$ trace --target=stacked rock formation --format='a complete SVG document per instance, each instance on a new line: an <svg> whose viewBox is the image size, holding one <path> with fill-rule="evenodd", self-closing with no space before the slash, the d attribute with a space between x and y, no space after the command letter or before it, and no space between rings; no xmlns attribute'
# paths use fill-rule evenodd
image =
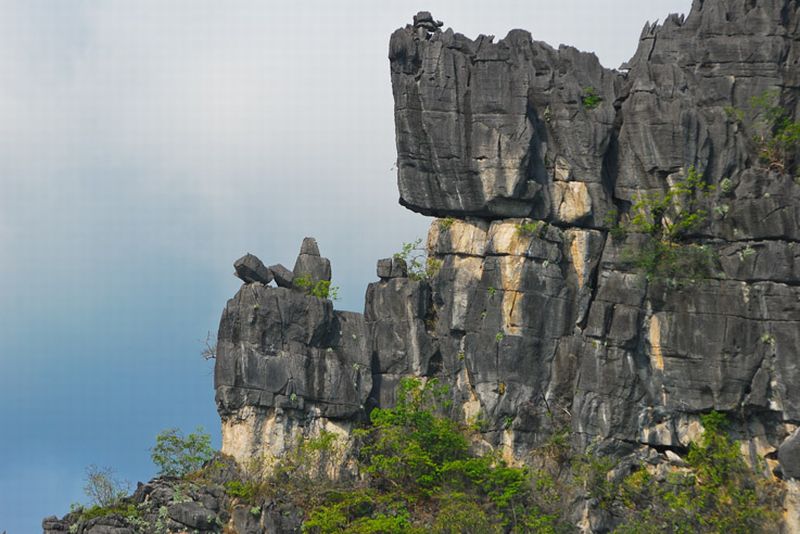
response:
<svg viewBox="0 0 800 534"><path fill-rule="evenodd" d="M320 256L318 245L312 237L303 241L293 272L279 264L268 268L254 256L248 254L235 263L236 273L245 283L223 312L218 335L215 382L218 409L223 422L223 451L241 460L269 452L279 455L295 443L294 438L312 428L345 433L364 415L364 404L372 387L366 322L361 314L333 310L332 301L309 294L308 287L322 281L331 282L330 260ZM268 273L256 280L250 272ZM278 287L268 286L273 276ZM296 283L301 279L307 281L303 286Z"/></svg>

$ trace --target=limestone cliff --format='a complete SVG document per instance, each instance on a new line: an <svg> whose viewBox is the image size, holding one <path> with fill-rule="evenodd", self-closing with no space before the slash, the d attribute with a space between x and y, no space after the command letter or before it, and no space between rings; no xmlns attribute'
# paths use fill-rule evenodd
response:
<svg viewBox="0 0 800 534"><path fill-rule="evenodd" d="M800 359L800 186L795 176L798 154L785 154L781 162L760 159L754 122L735 117L753 107L753 99L768 93L793 121L800 107L800 9L794 0L697 0L687 18L671 15L661 24L646 24L634 57L618 71L604 68L594 55L565 46L555 49L517 29L500 41L482 35L473 40L440 25L426 12L391 36L389 55L395 104L400 202L414 211L443 218L431 224L427 252L442 265L428 280L409 279L403 266L386 259L379 263L379 280L368 287L364 315L333 313L328 302L260 285L247 284L227 306L220 330L216 385L227 451L236 454L274 443L267 435L331 424L344 431L372 405L392 405L394 388L402 376L435 376L452 385L457 417L481 422L484 442L521 461L560 424L568 424L582 446L615 455L680 453L700 431L699 414L716 409L729 414L752 462L765 458L769 470L786 477L798 474L796 454L779 465L778 447L795 439L800 416ZM667 191L695 168L714 191L703 202L709 218L686 238L715 252L714 270L690 286L649 279L623 258L637 236L613 237L610 231L643 194ZM796 508L788 519L797 527ZM296 400L285 400L290 387Z"/></svg>
<svg viewBox="0 0 800 534"><path fill-rule="evenodd" d="M618 71L604 68L594 55L565 46L555 49L516 29L497 42L490 36L468 39L421 13L391 36L389 55L395 104L400 202L409 209L434 217L426 246L436 270L418 277L398 258L378 261L378 280L367 287L364 314L336 311L326 297L332 269L311 238L304 241L295 268L266 267L251 255L236 262L237 273L245 283L225 307L219 329L214 387L223 430L223 451L242 461L262 453L282 455L297 438L326 430L345 436L376 406L391 406L398 381L405 376L436 377L451 386L454 417L480 425L482 446L501 449L508 460L527 462L531 452L566 424L578 448L621 457L637 455L655 464L672 462L702 430L699 415L714 410L726 413L751 465L763 465L764 477L780 476L789 490L782 530L800 532L798 480L800 476L800 190L798 144L778 156L765 153L765 138L752 109L767 94L788 121L800 121L800 4L795 0L696 0L689 15L645 25L634 57ZM629 220L642 195L667 193L695 170L712 191L700 201L705 218L683 238L711 252L713 269L687 284L645 275L626 255L642 238L634 232L614 236L619 221ZM585 531L602 531L609 524L588 514L581 525ZM333 476L347 469L346 454L324 468Z"/></svg>

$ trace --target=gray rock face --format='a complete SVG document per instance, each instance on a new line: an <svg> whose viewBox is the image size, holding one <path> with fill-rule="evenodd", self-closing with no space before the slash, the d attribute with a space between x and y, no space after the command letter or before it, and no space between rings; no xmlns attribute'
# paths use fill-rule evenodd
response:
<svg viewBox="0 0 800 534"><path fill-rule="evenodd" d="M396 389L400 379L407 376L431 376L436 364L436 350L425 323L430 307L430 289L426 283L405 278L392 278L368 285L366 300L365 318L369 331L369 353L374 385L371 402L381 406L392 406L394 402Z"/></svg>
<svg viewBox="0 0 800 534"><path fill-rule="evenodd" d="M400 258L387 258L385 259L378 260L377 267L377 276L383 280L393 278L403 278L408 276L408 270L406 262Z"/></svg>
<svg viewBox="0 0 800 534"><path fill-rule="evenodd" d="M321 257L315 239L305 238L293 274L279 265L271 267L279 287L272 287L261 284L246 284L228 303L223 313L218 334L215 374L216 401L223 423L223 451L241 460L266 449L278 455L294 444L296 437L328 429L329 425L347 427L365 417L364 405L372 388L368 330L364 317L357 313L334 311L331 301L311 295L308 287L298 285L297 280L302 276L309 282L330 279L330 261Z"/></svg>
<svg viewBox="0 0 800 534"><path fill-rule="evenodd" d="M791 478L800 479L800 431L795 430L781 445L778 450L778 457L784 477Z"/></svg>
<svg viewBox="0 0 800 534"><path fill-rule="evenodd" d="M283 411L289 420L351 421L366 416L364 407L392 405L397 384L404 376L435 376L450 384L457 417L483 421L485 443L521 458L560 426L569 425L582 440L618 454L649 447L674 454L698 434L699 414L717 409L734 419L735 437L750 442L775 468L774 451L800 420L800 371L796 350L800 343L800 186L790 172L762 162L752 138L757 124L735 117L768 88L778 90L778 102L795 121L800 103L800 7L789 0L767 0L756 5L739 0L698 0L688 17L669 16L662 25L646 25L634 58L620 72L603 68L595 56L565 46L555 49L516 29L497 43L483 35L474 40L445 29L426 11L392 35L389 52L394 96L401 203L423 214L454 217L431 227L427 249L442 267L427 280L414 280L396 258L378 261L378 281L367 289L364 315L335 313L329 303L282 288L244 287L228 305L222 318L216 376L218 406L224 421L247 418L246 410ZM685 287L648 279L626 261L626 251L640 243L643 236L611 237L611 214L626 214L639 194L666 191L694 166L715 189L703 205L709 219L689 237L718 256L713 274ZM331 270L312 239L305 240L293 274L327 281Z"/></svg>
<svg viewBox="0 0 800 534"><path fill-rule="evenodd" d="M474 41L452 31L420 34L414 25L395 31L389 44L395 108L398 158L398 181L402 205L428 215L550 218L568 223L599 225L611 203L605 159L615 137L615 104L624 82L620 74L603 69L596 57L567 46L556 49L531 39L530 33L516 29L496 44L491 37L480 36ZM583 105L583 99L596 94L597 105Z"/></svg>
<svg viewBox="0 0 800 534"><path fill-rule="evenodd" d="M286 289L261 286L245 286L227 305L220 324L215 375L218 407L221 415L228 415L247 405L304 412L313 409L326 417L341 418L353 417L360 411L372 384L366 355L367 332L363 317L349 312L335 312L330 301Z"/></svg>
<svg viewBox="0 0 800 534"><path fill-rule="evenodd" d="M246 283L258 282L264 284L269 284L273 279L273 273L255 256L249 253L234 262L235 274Z"/></svg>
<svg viewBox="0 0 800 534"><path fill-rule="evenodd" d="M305 237L301 245L300 255L320 256L320 251L316 239L312 237Z"/></svg>
<svg viewBox="0 0 800 534"><path fill-rule="evenodd" d="M306 254L300 254L295 263L293 271L295 282L299 279L306 279L312 282L327 281L331 281L331 268L329 259Z"/></svg>
<svg viewBox="0 0 800 534"><path fill-rule="evenodd" d="M171 519L181 524L194 529L208 530L216 528L216 522L217 516L213 511L209 510L201 503L191 501L189 502L175 503L169 506L168 510L168 514Z"/></svg>
<svg viewBox="0 0 800 534"><path fill-rule="evenodd" d="M315 239L307 236L303 241L300 252L294 266L293 273L294 279L302 279L312 283L331 280L331 270L330 261L326 258L321 257L317 243Z"/></svg>
<svg viewBox="0 0 800 534"><path fill-rule="evenodd" d="M662 25L645 25L637 52L621 73L603 68L594 56L566 47L554 49L516 29L497 43L485 35L472 40L451 31L420 34L415 25L395 31L390 41L401 204L424 214L465 218L446 231L432 226L429 247L444 267L431 282L435 328L429 329L446 374L458 384L461 367L490 422L514 419L515 438L531 444L542 430L541 412L556 405L571 415L573 429L594 438L668 446L686 445L686 421L707 410L752 414L743 420L743 437L753 437L752 422L775 448L787 430L762 422L774 419L787 424L800 421L796 346L800 346L800 298L796 251L800 226L800 186L792 174L761 161L753 139L758 120L736 120L736 113L753 113L752 99L774 89L777 103L796 121L800 107L800 7L788 0L758 2L697 0L688 17L669 16ZM624 214L640 194L667 189L693 166L716 188L706 208L712 215L694 238L718 253L720 273L681 290L649 281L622 260L635 235L620 243L608 235L610 209ZM515 216L548 221L532 236L514 235Z"/></svg>
<svg viewBox="0 0 800 534"><path fill-rule="evenodd" d="M603 227L608 209L624 207L640 191L663 189L669 176L693 165L703 170L714 184L726 178L736 183L754 184L750 167L757 162L752 145L753 128L730 119L731 108L750 109L751 98L769 89L782 89L780 103L796 116L798 104L796 92L798 73L797 6L786 0L770 0L755 7L742 1L696 1L688 18L669 16L661 26L647 24L627 73L604 69L595 56L562 46L557 50L533 40L527 32L514 30L497 43L483 35L473 41L451 30L420 35L412 25L393 33L389 49L395 105L398 158L398 181L402 204L423 214L440 216L531 217L569 226ZM757 180L788 201L736 191L740 216L750 213L748 227L720 225L757 238L776 232L797 237L797 187ZM754 225L756 210L772 219Z"/></svg>
<svg viewBox="0 0 800 534"><path fill-rule="evenodd" d="M294 287L294 273L281 264L277 264L269 267L269 270L273 273L276 284L280 287L289 288Z"/></svg>

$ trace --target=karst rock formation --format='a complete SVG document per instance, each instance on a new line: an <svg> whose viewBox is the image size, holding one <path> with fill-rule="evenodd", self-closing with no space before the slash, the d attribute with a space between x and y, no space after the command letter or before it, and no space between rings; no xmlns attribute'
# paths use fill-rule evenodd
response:
<svg viewBox="0 0 800 534"><path fill-rule="evenodd" d="M433 218L426 245L437 269L430 277L411 276L405 263L395 258L378 261L377 280L367 287L364 314L336 311L331 301L298 288L296 280L329 281L332 270L313 239L305 239L293 271L246 256L237 262L236 271L245 282L224 309L219 330L215 374L216 401L222 421L223 451L242 461L266 451L280 456L298 437L325 429L346 437L374 406L392 406L397 385L404 376L435 377L450 386L454 416L468 422L480 421L481 441L516 463L566 424L581 448L619 457L636 454L666 463L702 432L699 415L714 410L727 413L749 459L789 486L783 530L800 531L797 481L800 476L800 186L799 154L788 154L780 166L760 158L753 125L736 117L752 109L753 99L769 93L794 121L800 119L800 4L795 0L695 0L688 16L669 15L661 24L645 24L634 57L617 71L603 67L594 54L535 41L527 31L514 30L501 40L481 35L474 40L444 27L425 12L391 36L389 51L396 131L400 204ZM704 203L708 219L686 238L714 252L714 270L686 285L648 278L624 257L636 235L613 236L614 223L643 195L666 191L694 168L712 188Z"/></svg>

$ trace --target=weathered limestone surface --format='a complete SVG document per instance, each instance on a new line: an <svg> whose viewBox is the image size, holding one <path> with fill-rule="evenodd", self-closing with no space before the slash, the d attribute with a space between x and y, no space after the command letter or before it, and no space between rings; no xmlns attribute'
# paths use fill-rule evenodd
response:
<svg viewBox="0 0 800 534"><path fill-rule="evenodd" d="M428 238L428 254L442 264L435 276L418 280L398 258L378 261L378 279L367 290L364 315L338 313L329 302L284 288L247 283L225 309L220 327L216 385L227 450L241 457L265 447L279 455L287 436L333 425L344 434L374 406L392 405L398 380L406 376L435 376L452 386L454 415L481 424L484 443L520 460L558 429L568 425L581 446L620 456L640 452L670 463L702 432L698 415L711 410L724 411L734 423L733 435L749 447L752 462L764 458L769 471L785 478L798 477L796 432L800 417L800 181L787 170L759 161L753 122L737 120L735 110L748 110L752 99L770 89L793 120L800 118L800 8L793 0L697 0L687 17L671 15L661 24L646 24L634 57L619 70L604 69L595 56L565 46L555 49L516 29L497 42L491 37L468 39L423 13L391 36L389 54L394 95L401 204L424 214L447 218L433 222ZM709 220L689 238L714 250L718 258L714 274L684 286L649 280L625 261L625 254L642 236L611 236L609 215L627 212L638 194L666 190L695 166L715 189L704 205ZM313 240L305 240L294 274L329 280L331 275ZM278 285L287 285L274 269Z"/></svg>
<svg viewBox="0 0 800 534"><path fill-rule="evenodd" d="M646 189L662 189L671 177L694 164L716 182L728 177L736 185L736 213L729 213L727 231L739 230L738 239L783 236L797 238L798 192L777 179L759 180L751 168L756 161L751 139L753 131L729 117L730 108L748 109L751 98L771 89L781 90L781 105L796 115L800 57L797 5L790 1L696 0L689 17L669 16L662 25L645 25L636 54L621 72L603 68L594 55L563 46L556 50L517 29L498 42L484 35L472 40L458 33L410 25L393 33L389 52L394 93L401 203L416 211L435 216L532 217L570 226L603 227L607 211ZM584 99L591 90L601 99L597 105L586 105ZM766 189L780 198L763 195Z"/></svg>
<svg viewBox="0 0 800 534"><path fill-rule="evenodd" d="M622 88L623 77L602 67L594 54L583 53L571 47L554 48L531 39L530 33L516 29L498 43L483 35L473 41L453 31L430 31L417 25L398 30L391 37L390 54L397 131L398 179L402 204L422 214L497 217L552 217L562 222L599 225L611 203L604 160L615 138L615 103ZM603 99L597 107L588 111L581 103L589 87Z"/></svg>
<svg viewBox="0 0 800 534"><path fill-rule="evenodd" d="M432 225L429 247L444 266L431 283L434 324L430 330L444 373L458 384L464 398L477 398L496 435L486 439L524 450L549 431L543 412L569 413L570 424L588 443L597 440L612 448L634 448L644 444L679 450L689 441L697 414L714 409L728 412L738 423L739 437L756 443L774 469L777 448L799 419L800 278L797 265L800 224L800 186L794 174L759 161L754 123L735 119L736 110L752 110L751 99L771 90L792 119L797 121L800 98L800 9L795 1L697 0L687 17L671 15L661 24L646 24L635 56L618 71L603 68L594 56L566 47L554 49L517 29L499 41L485 35L472 40L450 30L410 25L393 33L389 52L395 101L400 196L402 204L423 214L458 218L456 224ZM710 219L693 238L718 252L718 274L683 289L649 281L622 261L623 251L636 236L616 240L609 235L609 210L625 214L638 194L666 190L694 166L715 189L706 206ZM515 230L521 217L542 221L532 236ZM584 98L592 92L602 99L595 106Z"/></svg>
<svg viewBox="0 0 800 534"><path fill-rule="evenodd" d="M331 301L310 295L302 288L273 287L257 282L244 284L224 310L218 335L215 381L217 403L223 426L223 452L242 460L267 452L279 455L295 443L297 437L324 429L342 434L364 416L364 404L372 388L367 323L361 314L334 310ZM297 264L327 265L327 280L331 279L328 259L321 257L315 241L309 238L303 242Z"/></svg>
<svg viewBox="0 0 800 534"><path fill-rule="evenodd" d="M580 446L615 455L644 454L652 461L675 462L702 430L698 415L714 409L727 413L754 463L765 460L768 472L788 479L800 476L796 427L800 422L800 184L790 171L759 161L753 122L737 120L735 110L748 110L753 97L775 90L780 105L797 121L800 98L800 7L791 0L697 0L688 17L669 16L662 25L646 24L634 57L619 71L603 68L595 56L567 47L555 49L516 29L500 41L482 35L473 40L446 29L426 12L392 35L389 53L394 94L401 204L424 214L448 218L433 222L428 238L428 254L442 265L434 276L420 280L397 258L378 261L378 279L367 290L364 316L334 312L329 302L288 290L247 283L225 309L220 330L216 385L227 450L241 456L265 447L279 455L292 424L303 432L334 423L344 433L373 406L391 406L401 377L434 376L451 385L454 415L481 425L484 444L520 461L558 429L569 425ZM709 220L690 237L716 251L718 264L713 275L684 286L649 280L630 266L624 255L642 236L611 236L611 213L627 213L638 194L666 190L688 172L694 166L715 189L705 204ZM330 279L313 241L307 239L293 274L305 269L318 279ZM788 492L786 525L797 524L797 492ZM606 528L602 518L588 517L589 530Z"/></svg>

